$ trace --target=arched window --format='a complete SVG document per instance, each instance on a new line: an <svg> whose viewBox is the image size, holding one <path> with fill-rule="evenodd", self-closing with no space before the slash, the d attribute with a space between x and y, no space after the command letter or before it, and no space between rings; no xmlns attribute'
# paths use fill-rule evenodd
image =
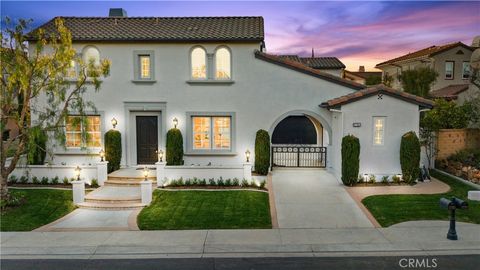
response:
<svg viewBox="0 0 480 270"><path fill-rule="evenodd" d="M217 49L215 55L215 78L218 79L231 79L231 56L230 51L226 48L222 47L222 48Z"/></svg>
<svg viewBox="0 0 480 270"><path fill-rule="evenodd" d="M207 77L206 57L206 53L204 49L200 47L195 47L191 52L191 75L192 79L206 79Z"/></svg>
<svg viewBox="0 0 480 270"><path fill-rule="evenodd" d="M92 46L86 46L83 50L83 62L84 60L85 64L89 64L92 59L95 65L99 65L100 63L100 54L97 48L96 48Z"/></svg>

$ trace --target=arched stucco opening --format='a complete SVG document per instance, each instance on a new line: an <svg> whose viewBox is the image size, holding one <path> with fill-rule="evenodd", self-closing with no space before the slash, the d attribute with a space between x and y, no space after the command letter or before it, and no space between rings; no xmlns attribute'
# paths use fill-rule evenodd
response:
<svg viewBox="0 0 480 270"><path fill-rule="evenodd" d="M288 116L279 122L275 128L272 134L272 144L286 144L309 145L314 145L321 144L321 134L322 130L318 130L321 132L317 132L317 128L314 124L310 118L304 115L296 115L294 116Z"/></svg>
<svg viewBox="0 0 480 270"><path fill-rule="evenodd" d="M311 123L315 129L316 137L316 145L325 146L330 145L331 132L331 128L327 120L318 114L310 111L300 110L296 110L294 111L290 111L283 114L275 120L271 127L270 126L269 132L272 136L271 143L275 144L273 137L275 131L277 127L281 128L282 125L288 123L289 119L294 119L291 117L297 117L297 119L308 119ZM309 142L305 144L310 144Z"/></svg>

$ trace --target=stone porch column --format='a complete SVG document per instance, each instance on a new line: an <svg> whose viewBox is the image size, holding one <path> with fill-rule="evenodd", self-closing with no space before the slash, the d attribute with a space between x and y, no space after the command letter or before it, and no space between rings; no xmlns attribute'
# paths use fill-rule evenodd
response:
<svg viewBox="0 0 480 270"><path fill-rule="evenodd" d="M108 179L108 161L104 161L102 162L98 162L97 165L97 178L99 186L104 186L105 181Z"/></svg>
<svg viewBox="0 0 480 270"><path fill-rule="evenodd" d="M243 178L247 180L252 180L252 163L248 162L243 164Z"/></svg>
<svg viewBox="0 0 480 270"><path fill-rule="evenodd" d="M78 181L73 181L71 182L73 191L73 200L74 204L84 203L85 193L85 181L83 180L76 180Z"/></svg>
<svg viewBox="0 0 480 270"><path fill-rule="evenodd" d="M152 199L152 181L148 180L146 181L144 181L140 182L141 188L141 198L142 204L144 204L148 205L151 203Z"/></svg>
<svg viewBox="0 0 480 270"><path fill-rule="evenodd" d="M166 176L165 171L166 162L157 162L155 163L156 167L156 173L157 183L157 187L163 187Z"/></svg>

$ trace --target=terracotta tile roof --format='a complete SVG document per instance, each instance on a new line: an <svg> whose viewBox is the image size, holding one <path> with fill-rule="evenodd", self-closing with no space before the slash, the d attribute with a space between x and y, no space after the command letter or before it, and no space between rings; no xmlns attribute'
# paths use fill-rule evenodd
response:
<svg viewBox="0 0 480 270"><path fill-rule="evenodd" d="M437 98L443 98L451 100L452 99L457 99L459 94L469 89L469 84L458 84L456 85L451 85L435 90L430 93L431 96Z"/></svg>
<svg viewBox="0 0 480 270"><path fill-rule="evenodd" d="M363 89L367 86L361 84L335 76L317 69L311 68L300 62L291 60L285 57L264 53L257 50L255 52L255 57L262 60L287 68L309 75L329 81L333 83L339 84L356 90Z"/></svg>
<svg viewBox="0 0 480 270"><path fill-rule="evenodd" d="M264 41L264 26L263 17L60 17L71 32L73 41L168 41L172 42L187 41ZM44 29L47 33L55 31L55 18L39 27ZM26 35L28 40L35 40L33 33L38 30L38 28Z"/></svg>
<svg viewBox="0 0 480 270"><path fill-rule="evenodd" d="M356 92L323 102L320 106L329 109L335 108L339 108L343 105L368 97L375 95L382 94L387 95L404 100L404 101L413 103L418 105L424 108L433 108L434 102L430 100L388 87L382 84L360 90Z"/></svg>
<svg viewBox="0 0 480 270"><path fill-rule="evenodd" d="M417 58L422 57L430 57L442 52L458 46L461 46L472 51L474 50L469 46L468 46L461 42L454 42L456 43L451 43L439 46L434 45L405 55L377 64L376 67L394 63L401 61Z"/></svg>
<svg viewBox="0 0 480 270"><path fill-rule="evenodd" d="M302 63L312 68L317 69L342 69L346 67L338 58L334 57L300 57L297 55L278 55L278 57Z"/></svg>
<svg viewBox="0 0 480 270"><path fill-rule="evenodd" d="M381 77L382 76L382 72L358 72L345 70L344 72L361 78L366 79L370 77L375 76Z"/></svg>

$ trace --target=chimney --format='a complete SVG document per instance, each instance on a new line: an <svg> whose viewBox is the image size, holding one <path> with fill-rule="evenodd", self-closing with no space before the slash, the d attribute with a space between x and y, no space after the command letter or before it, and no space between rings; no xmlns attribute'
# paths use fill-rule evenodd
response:
<svg viewBox="0 0 480 270"><path fill-rule="evenodd" d="M359 72L365 72L365 67L363 66L359 66Z"/></svg>
<svg viewBox="0 0 480 270"><path fill-rule="evenodd" d="M125 10L122 8L110 8L109 13L109 17L128 17L127 14L126 10Z"/></svg>

